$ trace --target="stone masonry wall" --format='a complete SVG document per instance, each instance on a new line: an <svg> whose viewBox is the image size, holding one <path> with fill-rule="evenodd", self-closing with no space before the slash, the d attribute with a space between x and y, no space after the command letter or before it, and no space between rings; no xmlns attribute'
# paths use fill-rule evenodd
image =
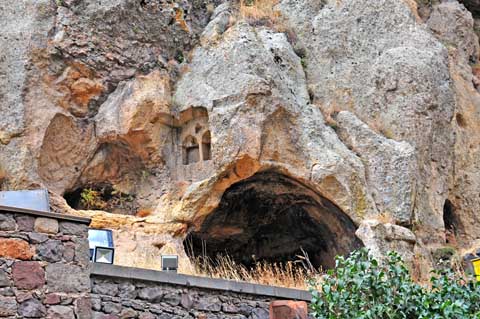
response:
<svg viewBox="0 0 480 319"><path fill-rule="evenodd" d="M100 319L136 318L141 319L239 319L269 319L269 302L277 298L247 294L196 288L177 285L145 282L126 279L118 279L102 276L92 276L92 297L93 319Z"/></svg>
<svg viewBox="0 0 480 319"><path fill-rule="evenodd" d="M50 218L56 214L47 214L49 218L29 213L8 212L0 211L0 318L7 318L88 319L92 317L90 295L90 272L87 224L81 220L57 218Z"/></svg>
<svg viewBox="0 0 480 319"><path fill-rule="evenodd" d="M89 219L57 214L32 212L12 212L2 211L0 206L0 318L97 319L269 319L269 305L272 300L292 299L309 300L302 292L282 288L231 282L223 280L171 274L161 272L109 265L89 263L88 228ZM226 289L224 285L236 287Z"/></svg>

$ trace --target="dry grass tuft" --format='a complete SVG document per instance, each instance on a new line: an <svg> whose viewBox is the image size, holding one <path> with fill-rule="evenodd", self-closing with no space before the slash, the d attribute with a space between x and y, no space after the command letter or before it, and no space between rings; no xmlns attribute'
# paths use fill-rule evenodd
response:
<svg viewBox="0 0 480 319"><path fill-rule="evenodd" d="M297 260L284 263L271 263L264 261L260 261L256 263L250 268L238 263L231 257L227 255L219 255L214 259L204 256L190 258L193 266L189 269L183 269L183 272L192 275L206 277L248 282L267 285L279 286L306 290L308 287L307 280L314 277L320 277L321 271L314 268L309 259L307 254L303 251L303 256L297 256Z"/></svg>
<svg viewBox="0 0 480 319"><path fill-rule="evenodd" d="M275 7L278 3L278 0L240 0L239 11L239 18L244 20L248 22L249 24L257 26L262 25L273 27L278 31L282 31L283 25L280 20L281 20L281 15L280 11L276 10Z"/></svg>

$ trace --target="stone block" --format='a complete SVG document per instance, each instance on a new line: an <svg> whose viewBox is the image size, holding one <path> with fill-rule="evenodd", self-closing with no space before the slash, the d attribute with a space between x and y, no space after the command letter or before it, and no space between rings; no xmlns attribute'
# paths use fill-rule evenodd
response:
<svg viewBox="0 0 480 319"><path fill-rule="evenodd" d="M134 299L137 297L136 286L128 282L123 282L118 285L119 291L118 296L123 299Z"/></svg>
<svg viewBox="0 0 480 319"><path fill-rule="evenodd" d="M252 310L252 313L250 317L252 319L270 319L273 318L269 316L269 311L265 309L261 308L256 308ZM302 318L297 318L300 319Z"/></svg>
<svg viewBox="0 0 480 319"><path fill-rule="evenodd" d="M163 301L172 306L177 306L179 305L181 301L181 297L180 294L176 293L168 293L170 294L166 294L163 298Z"/></svg>
<svg viewBox="0 0 480 319"><path fill-rule="evenodd" d="M80 297L82 298L77 298L74 303L74 311L77 319L91 319L92 315L92 302L91 298L87 297Z"/></svg>
<svg viewBox="0 0 480 319"><path fill-rule="evenodd" d="M68 222L60 222L60 229L59 227L60 232L66 235L70 235L81 236L87 237L88 231L87 225L78 223Z"/></svg>
<svg viewBox="0 0 480 319"><path fill-rule="evenodd" d="M19 290L15 291L15 296L18 303L23 303L23 302L28 300L32 298L33 298L32 292L28 291L17 291Z"/></svg>
<svg viewBox="0 0 480 319"><path fill-rule="evenodd" d="M5 271L1 270L0 271L0 287L9 287L10 285L10 281Z"/></svg>
<svg viewBox="0 0 480 319"><path fill-rule="evenodd" d="M116 296L118 293L118 287L116 284L110 283L101 283L101 282L95 284L92 289L93 292L98 294L103 295Z"/></svg>
<svg viewBox="0 0 480 319"><path fill-rule="evenodd" d="M30 290L40 288L45 284L45 274L43 269L39 262L31 261L21 261L19 262L15 262L12 268L12 275L14 282L15 287L19 289L23 289Z"/></svg>
<svg viewBox="0 0 480 319"><path fill-rule="evenodd" d="M119 304L112 302L105 302L102 308L105 313L112 314L117 314L121 312L122 308L123 307Z"/></svg>
<svg viewBox="0 0 480 319"><path fill-rule="evenodd" d="M141 313L138 318L141 319L154 319L157 317L151 313L145 312L143 313Z"/></svg>
<svg viewBox="0 0 480 319"><path fill-rule="evenodd" d="M143 302L136 300L123 300L122 303L123 306L129 307L135 310L141 311L145 309L145 305Z"/></svg>
<svg viewBox="0 0 480 319"><path fill-rule="evenodd" d="M138 317L138 313L134 310L130 308L124 308L120 313L118 316L122 319L127 319L136 318Z"/></svg>
<svg viewBox="0 0 480 319"><path fill-rule="evenodd" d="M229 304L223 304L222 309L223 312L228 313L237 313L239 312L239 308L235 305Z"/></svg>
<svg viewBox="0 0 480 319"><path fill-rule="evenodd" d="M72 308L65 306L53 306L48 309L47 315L47 319L75 319L75 316Z"/></svg>
<svg viewBox="0 0 480 319"><path fill-rule="evenodd" d="M195 304L194 307L196 310L205 311L218 312L221 310L222 304L218 297L208 297L204 298L200 298Z"/></svg>
<svg viewBox="0 0 480 319"><path fill-rule="evenodd" d="M72 297L66 296L61 296L61 305L71 305L73 303L74 299Z"/></svg>
<svg viewBox="0 0 480 319"><path fill-rule="evenodd" d="M34 227L34 229L36 232L53 234L57 234L59 230L59 225L57 220L55 219L39 217L35 220Z"/></svg>
<svg viewBox="0 0 480 319"><path fill-rule="evenodd" d="M46 261L52 263L61 261L64 253L65 249L62 242L58 240L48 240L48 241L38 245L37 248L37 254L40 258L41 260Z"/></svg>
<svg viewBox="0 0 480 319"><path fill-rule="evenodd" d="M238 305L239 311L239 313L245 316L250 316L251 312L252 314L253 306L250 305L245 303L243 303Z"/></svg>
<svg viewBox="0 0 480 319"><path fill-rule="evenodd" d="M73 265L59 264L49 264L46 268L46 272L47 286L50 292L63 292L67 293L80 292L86 292L90 290L90 286L89 269Z"/></svg>
<svg viewBox="0 0 480 319"><path fill-rule="evenodd" d="M44 303L49 305L53 305L60 304L61 300L61 299L59 295L54 293L49 293L51 294L47 294L44 300Z"/></svg>
<svg viewBox="0 0 480 319"><path fill-rule="evenodd" d="M92 309L96 311L100 311L101 309L101 299L99 298L91 298L92 305Z"/></svg>
<svg viewBox="0 0 480 319"><path fill-rule="evenodd" d="M194 303L194 299L187 293L183 293L181 297L181 306L184 308L188 310L192 308Z"/></svg>
<svg viewBox="0 0 480 319"><path fill-rule="evenodd" d="M4 317L13 316L17 313L17 303L14 297L4 297L0 296L0 317Z"/></svg>
<svg viewBox="0 0 480 319"><path fill-rule="evenodd" d="M33 233L29 233L28 236L31 243L36 244L45 242L49 239L48 235L45 234L32 232Z"/></svg>
<svg viewBox="0 0 480 319"><path fill-rule="evenodd" d="M63 259L68 263L73 261L75 256L75 248L73 243L69 242L68 242L64 244L64 246Z"/></svg>
<svg viewBox="0 0 480 319"><path fill-rule="evenodd" d="M140 290L138 296L140 299L148 301L154 303L160 302L165 294L164 290L162 288L156 287L148 287Z"/></svg>
<svg viewBox="0 0 480 319"><path fill-rule="evenodd" d="M19 231L28 232L32 232L34 229L35 217L26 215L18 215L15 217L18 228Z"/></svg>
<svg viewBox="0 0 480 319"><path fill-rule="evenodd" d="M14 217L13 219L13 215L4 213L0 213L0 231L12 231L16 230L16 223Z"/></svg>
<svg viewBox="0 0 480 319"><path fill-rule="evenodd" d="M0 288L0 296L11 297L9 296L14 296L15 294L13 289L11 288L13 287L3 287L5 288Z"/></svg>
<svg viewBox="0 0 480 319"><path fill-rule="evenodd" d="M46 313L46 308L39 300L32 298L21 303L18 308L18 314L23 318L35 318L44 317Z"/></svg>
<svg viewBox="0 0 480 319"><path fill-rule="evenodd" d="M18 239L0 238L0 257L4 257L13 259L30 260L33 256L33 250L30 246L29 243L24 240Z"/></svg>
<svg viewBox="0 0 480 319"><path fill-rule="evenodd" d="M87 238L77 238L74 240L75 246L75 254L74 261L80 265L85 266L90 264L89 253L89 243Z"/></svg>
<svg viewBox="0 0 480 319"><path fill-rule="evenodd" d="M272 301L269 308L270 314L270 319L307 319L308 315L308 307L306 302L302 301Z"/></svg>

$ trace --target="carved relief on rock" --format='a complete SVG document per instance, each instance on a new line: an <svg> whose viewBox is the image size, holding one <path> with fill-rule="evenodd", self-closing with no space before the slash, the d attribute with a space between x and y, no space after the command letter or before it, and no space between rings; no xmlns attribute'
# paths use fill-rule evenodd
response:
<svg viewBox="0 0 480 319"><path fill-rule="evenodd" d="M178 140L179 144L179 152L177 152L177 170L179 180L190 180L190 181L202 179L208 177L213 171L211 133L209 127L207 109L197 107L188 109L181 114L178 125L179 136Z"/></svg>

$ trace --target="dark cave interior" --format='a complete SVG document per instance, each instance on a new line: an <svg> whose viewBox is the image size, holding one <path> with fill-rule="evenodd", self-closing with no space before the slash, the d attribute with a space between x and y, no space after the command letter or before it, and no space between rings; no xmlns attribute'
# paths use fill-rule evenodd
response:
<svg viewBox="0 0 480 319"><path fill-rule="evenodd" d="M230 186L224 193L218 207L206 217L199 229L190 233L186 239L184 244L190 257L206 256L214 260L219 255L228 255L236 262L251 268L257 261L280 262L295 261L306 252L314 268L333 268L335 255L345 255L363 245L355 235L356 227L349 217L330 201L296 180L275 171L265 171Z"/></svg>

